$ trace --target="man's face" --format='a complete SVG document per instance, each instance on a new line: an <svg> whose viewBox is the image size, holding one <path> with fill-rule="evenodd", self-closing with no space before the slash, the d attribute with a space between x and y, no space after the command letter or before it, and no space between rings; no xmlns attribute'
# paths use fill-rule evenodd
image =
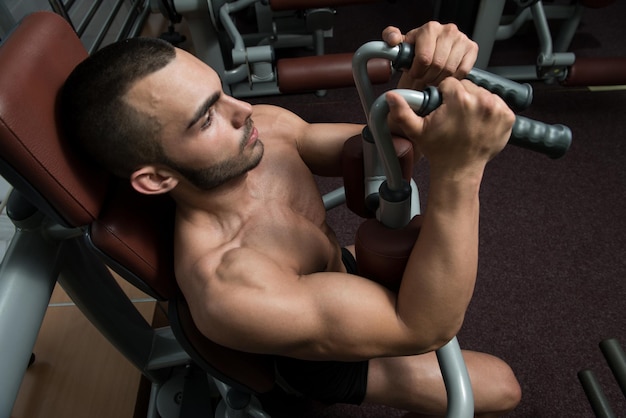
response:
<svg viewBox="0 0 626 418"><path fill-rule="evenodd" d="M263 155L263 145L251 118L252 108L250 104L235 99L224 94L218 75L204 63L185 51L177 50L176 58L164 68L139 81L130 89L125 98L132 106L159 122L162 126L161 138L154 138L161 141L165 159L162 163L179 173L194 186L204 190L211 189L240 176L258 165Z"/></svg>

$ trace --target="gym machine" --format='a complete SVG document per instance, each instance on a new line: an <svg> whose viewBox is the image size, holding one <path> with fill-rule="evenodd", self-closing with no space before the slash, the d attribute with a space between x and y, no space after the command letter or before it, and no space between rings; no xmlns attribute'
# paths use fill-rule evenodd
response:
<svg viewBox="0 0 626 418"><path fill-rule="evenodd" d="M626 85L626 57L605 57L583 58L568 50L586 9L596 9L610 5L615 0L579 0L566 2L533 0L481 0L478 7L472 38L480 45L480 51L476 66L509 79L524 81L538 80L550 83L557 83L568 86ZM528 22L533 22L538 40L538 49L536 61L527 64L504 66L488 66L495 42L512 38ZM550 22L558 22L559 30L555 31L550 27ZM513 4L513 13L506 12L505 6Z"/></svg>
<svg viewBox="0 0 626 418"><path fill-rule="evenodd" d="M353 85L351 66L351 54L324 54L324 39L332 36L334 23L335 7L352 4L371 3L381 0L237 0L233 1L219 0L151 0L152 12L160 12L174 23L179 22L184 18L189 27L194 46L193 54L212 67L222 78L225 93L239 98L287 93L317 91L320 96L328 89ZM371 61L369 68L371 80L375 83L387 82L391 76L391 69L386 61ZM292 48L309 49L314 55L278 59L278 51Z"/></svg>
<svg viewBox="0 0 626 418"><path fill-rule="evenodd" d="M57 279L80 309L110 342L151 382L152 388L148 417L171 416L165 412L181 385L185 386L179 411L181 415L192 394L216 386L222 398L214 416L266 417L253 396L270 390L275 382L271 360L265 356L239 352L217 345L199 334L176 287L171 262L173 203L166 195L160 201L133 193L68 148L58 130L55 106L58 90L74 66L88 55L72 28L58 15L41 11L25 18L0 47L0 61L5 66L0 78L0 174L15 187L7 204L12 222L19 228L0 267L0 344L3 355L0 361L0 416L9 416L29 360L54 285ZM378 58L401 69L412 60L410 47L389 47L383 42L366 44L354 54L352 63L371 135L348 142L362 144L362 157L351 160L365 176L365 181L347 183L345 196L357 195L358 204L370 213L364 227L383 225L391 233L409 231L408 246L419 231L407 229L407 220L419 214L419 207L409 208L414 194L398 167L395 147L390 146L384 95L374 100L368 69L369 62ZM455 339L437 352L449 393L449 417L473 416L471 389L458 344ZM560 125L548 125L518 117L514 128L512 142L558 158L568 150L572 132ZM117 284L109 268L156 299L169 302L170 326L154 329L141 316ZM469 77L517 103L529 103L529 89L473 69ZM424 115L440 104L436 88L421 92L398 90L415 110ZM400 243L395 237L385 240L374 237L373 244ZM357 256L371 249L367 243L357 247ZM364 255L357 259L374 263L380 260ZM204 384L187 389L186 380ZM38 123L33 126L30 114L38 113ZM48 68L47 77L41 78L40 68ZM369 192L379 185L378 192ZM389 270L388 260L382 260Z"/></svg>

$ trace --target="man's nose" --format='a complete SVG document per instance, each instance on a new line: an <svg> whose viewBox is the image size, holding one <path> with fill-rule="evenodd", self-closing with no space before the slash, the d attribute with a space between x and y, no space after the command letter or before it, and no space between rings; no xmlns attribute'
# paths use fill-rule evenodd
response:
<svg viewBox="0 0 626 418"><path fill-rule="evenodd" d="M252 114L252 105L248 103L234 98L229 96L228 99L231 110L231 119L232 123L235 128L239 128L243 126Z"/></svg>

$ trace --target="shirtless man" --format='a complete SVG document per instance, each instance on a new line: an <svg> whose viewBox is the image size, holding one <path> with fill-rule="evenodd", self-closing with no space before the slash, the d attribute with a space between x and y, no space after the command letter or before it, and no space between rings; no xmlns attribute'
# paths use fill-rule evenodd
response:
<svg viewBox="0 0 626 418"><path fill-rule="evenodd" d="M472 68L478 47L453 26L431 22L404 35L393 26L384 30L383 39L392 46L404 41L415 45L416 57L411 69L403 75L398 86L420 88L427 83L439 85L445 104L425 118L417 117L400 96L389 94L390 122L396 131L410 139L431 164L429 195L420 236L413 249L398 294L348 271L342 260L350 259L327 225L324 206L312 174L340 175L340 151L345 140L361 132L362 126L347 124L310 124L285 109L263 105L253 106L223 94L219 75L194 56L156 40L128 40L103 49L81 64L65 85L61 110L69 136L94 158L117 175L128 178L135 189L144 194L169 193L177 203L175 243L176 276L198 327L212 341L240 350L276 355L279 373L298 391L325 402L373 402L429 415L443 415L446 409L446 393L434 351L458 333L474 288L477 271L479 192L484 167L506 144L515 117L499 98L467 81L458 81ZM520 387L511 370L503 361L487 354L465 351L464 355L474 389L476 415L493 416L512 410L520 400Z"/></svg>

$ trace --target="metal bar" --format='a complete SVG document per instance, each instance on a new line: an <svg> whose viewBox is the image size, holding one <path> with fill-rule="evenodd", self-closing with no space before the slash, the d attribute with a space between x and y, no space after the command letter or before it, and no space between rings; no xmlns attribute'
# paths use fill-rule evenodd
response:
<svg viewBox="0 0 626 418"><path fill-rule="evenodd" d="M393 191L400 191L403 187L403 178L401 169L392 140L392 136L387 123L387 117L389 113L389 106L386 100L386 94L383 94L372 104L369 119L370 124L368 125L374 136L377 149L382 161L389 188ZM424 101L424 93L412 90L404 89L398 89L393 91L403 96L414 110L419 109Z"/></svg>
<svg viewBox="0 0 626 418"><path fill-rule="evenodd" d="M122 27L116 37L116 41L122 40L127 38L134 23L137 19L139 15L139 12L136 7L132 7L127 14L122 25Z"/></svg>
<svg viewBox="0 0 626 418"><path fill-rule="evenodd" d="M621 389L622 393L626 396L626 355L616 339L609 339L601 342L600 345L601 350L609 366Z"/></svg>
<svg viewBox="0 0 626 418"><path fill-rule="evenodd" d="M491 56L496 37L506 0L482 0L480 4L472 38L480 47L479 55L474 66L483 69L487 67L489 60Z"/></svg>
<svg viewBox="0 0 626 418"><path fill-rule="evenodd" d="M448 397L448 408L446 417L469 418L474 416L474 404L473 393L469 376L457 338L455 337L448 343L436 351L437 356L445 384Z"/></svg>
<svg viewBox="0 0 626 418"><path fill-rule="evenodd" d="M115 5L107 17L104 25L90 49L90 53L98 49L103 41L118 13L122 5L124 0L117 0Z"/></svg>
<svg viewBox="0 0 626 418"><path fill-rule="evenodd" d="M488 71L492 73L508 79L520 81L528 81L537 80L537 65L517 65L515 66L492 66L487 68Z"/></svg>
<svg viewBox="0 0 626 418"><path fill-rule="evenodd" d="M0 1L0 39L4 38L9 31L15 26L17 22L16 22L7 6L4 1Z"/></svg>
<svg viewBox="0 0 626 418"><path fill-rule="evenodd" d="M528 21L532 20L532 16L529 8L524 8L509 22L505 24L501 24L498 28L496 33L495 40L505 40L510 38L515 35L524 24Z"/></svg>
<svg viewBox="0 0 626 418"><path fill-rule="evenodd" d="M341 205L341 204L345 203L346 198L345 195L345 187L342 187L327 193L323 196L323 200L325 208L327 211Z"/></svg>
<svg viewBox="0 0 626 418"><path fill-rule="evenodd" d="M376 149L382 160L389 188L400 187L403 180L398 160L391 139L391 134L387 122L388 106L384 93L375 102L373 88L367 72L367 62L373 58L385 58L392 61L397 58L400 50L399 46L391 47L382 42L368 42L356 51L353 58L353 73L355 82L365 114L368 120L368 126L375 138ZM455 336L447 345L437 350L437 355L445 382L448 395L448 404L447 417L462 418L474 416L474 404L471 384L458 342ZM421 108L425 98L424 92L400 89L394 91L403 96L414 110ZM410 206L407 215L395 216L396 219L390 219L383 214L379 220L387 226L396 227L406 225L412 216ZM407 203L411 206L411 197ZM396 212L403 212L402 208Z"/></svg>
<svg viewBox="0 0 626 418"><path fill-rule="evenodd" d="M554 48L555 52L563 52L567 51L576 32L581 22L584 8L581 4L572 5L572 14L566 18L564 18L561 28L554 42ZM545 13L548 13L547 9ZM548 17L550 17L549 13Z"/></svg>
<svg viewBox="0 0 626 418"><path fill-rule="evenodd" d="M144 24L148 18L151 12L149 5L149 0L144 5L142 10L140 11L138 16L135 20L126 37L134 37L139 36L143 28ZM118 40L122 40L121 39L118 35Z"/></svg>
<svg viewBox="0 0 626 418"><path fill-rule="evenodd" d="M18 229L10 244L0 269L0 354L0 417L9 417L17 396L25 372L58 275L58 265L60 249L60 243L44 238L40 230L26 230Z"/></svg>
<svg viewBox="0 0 626 418"><path fill-rule="evenodd" d="M166 377L166 370L152 370L148 369L154 349L155 331L146 321L124 292L103 262L94 253L87 249L83 237L65 242L67 252L59 278L59 283L81 311L98 330L139 370L153 382L163 382Z"/></svg>
<svg viewBox="0 0 626 418"><path fill-rule="evenodd" d="M615 418L615 414L611 408L609 403L592 371L590 370L583 370L578 373L578 377L590 403L592 409L597 418Z"/></svg>
<svg viewBox="0 0 626 418"><path fill-rule="evenodd" d="M551 33L548 24L546 15L543 6L542 1L538 1L531 6L530 6L534 24L536 28L540 46L540 54L548 56L552 56L553 52L553 47Z"/></svg>
<svg viewBox="0 0 626 418"><path fill-rule="evenodd" d="M77 30L77 34L81 37L84 33L97 11L101 5L103 0L97 0L92 4L87 13L83 19L79 24Z"/></svg>
<svg viewBox="0 0 626 418"><path fill-rule="evenodd" d="M352 65L353 69L353 75L355 83L366 118L369 119L371 107L375 99L373 87L369 79L369 75L367 69L367 63L370 59L377 58L385 58L391 61L397 57L400 50L398 46L391 47L382 41L373 41L365 44L358 48L353 57Z"/></svg>

